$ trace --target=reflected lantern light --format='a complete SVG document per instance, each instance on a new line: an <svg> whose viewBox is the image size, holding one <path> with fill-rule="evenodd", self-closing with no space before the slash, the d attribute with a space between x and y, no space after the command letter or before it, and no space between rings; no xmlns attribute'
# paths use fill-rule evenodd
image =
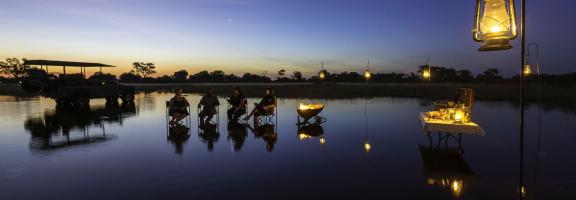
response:
<svg viewBox="0 0 576 200"><path fill-rule="evenodd" d="M364 149L366 153L369 153L372 147L370 143L367 141L364 143Z"/></svg>
<svg viewBox="0 0 576 200"><path fill-rule="evenodd" d="M503 50L512 48L510 41L514 39L517 35L514 2L514 0L477 0L475 23L473 31L473 37L476 42L484 42L478 51L492 51Z"/></svg>

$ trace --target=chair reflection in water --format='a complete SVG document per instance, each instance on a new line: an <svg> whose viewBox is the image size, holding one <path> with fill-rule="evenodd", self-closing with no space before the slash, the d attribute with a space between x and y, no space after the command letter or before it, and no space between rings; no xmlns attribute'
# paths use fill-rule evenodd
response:
<svg viewBox="0 0 576 200"><path fill-rule="evenodd" d="M255 138L262 138L266 143L266 150L271 153L274 149L275 144L278 139L277 129L275 124L270 123L267 123L263 124L257 124L259 125L253 128L249 125L248 127L254 135Z"/></svg>
<svg viewBox="0 0 576 200"><path fill-rule="evenodd" d="M198 135L202 140L203 142L207 144L207 150L209 151L213 151L214 147L214 145L218 140L220 136L219 130L219 126L217 124L207 123L200 126L199 127L198 131Z"/></svg>
<svg viewBox="0 0 576 200"><path fill-rule="evenodd" d="M240 151L247 137L247 125L245 124L234 121L230 121L228 124L228 135L227 140L232 140L233 146L233 150L237 152Z"/></svg>
<svg viewBox="0 0 576 200"><path fill-rule="evenodd" d="M78 109L63 107L59 107L54 110L44 112L43 116L33 117L28 117L24 123L24 128L31 134L30 147L34 149L45 150L52 150L65 148L75 146L104 142L115 138L115 136L106 133L106 124L117 124L122 125L124 119L138 114L133 103L123 103L122 106L114 105L109 105L105 107L101 107L95 106L84 109ZM98 127L102 130L100 135L92 135L91 131L93 127ZM81 132L82 134L74 134L74 132Z"/></svg>
<svg viewBox="0 0 576 200"><path fill-rule="evenodd" d="M175 153L178 154L182 154L184 145L186 143L190 136L190 128L184 125L180 124L175 124L177 125L170 126L168 130L168 133L167 140L173 144L175 149Z"/></svg>
<svg viewBox="0 0 576 200"><path fill-rule="evenodd" d="M469 184L474 176L474 173L466 161L463 157L463 149L460 141L457 140L458 143L456 147L449 145L449 137L439 137L435 145L433 141L429 136L429 145L419 145L419 149L421 154L424 175L426 179L426 183L430 185L437 186L443 189L449 189L454 197L459 197L462 193L465 187L465 182Z"/></svg>

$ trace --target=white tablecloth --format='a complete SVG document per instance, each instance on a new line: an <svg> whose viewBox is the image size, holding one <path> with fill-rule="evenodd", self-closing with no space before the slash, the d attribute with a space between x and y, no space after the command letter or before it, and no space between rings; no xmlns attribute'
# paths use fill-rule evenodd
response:
<svg viewBox="0 0 576 200"><path fill-rule="evenodd" d="M420 115L420 119L422 123L422 131L427 133L430 132L443 132L457 134L457 133L468 134L479 135L484 136L485 134L484 130L477 124L473 122L463 123L455 123L451 120L432 119L426 116L423 111Z"/></svg>

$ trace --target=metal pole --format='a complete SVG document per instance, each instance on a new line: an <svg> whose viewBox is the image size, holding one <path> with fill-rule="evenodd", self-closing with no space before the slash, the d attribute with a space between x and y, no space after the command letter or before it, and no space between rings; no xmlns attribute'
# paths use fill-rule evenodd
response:
<svg viewBox="0 0 576 200"><path fill-rule="evenodd" d="M521 51L520 74L521 89L520 94L520 142L519 149L520 157L519 163L520 167L519 176L519 182L520 186L519 191L519 199L524 199L525 195L524 182L524 126L524 121L525 87L525 77L524 73L525 57L525 49L526 45L525 42L526 36L525 32L526 10L525 0L521 0L521 27L520 31L521 41Z"/></svg>

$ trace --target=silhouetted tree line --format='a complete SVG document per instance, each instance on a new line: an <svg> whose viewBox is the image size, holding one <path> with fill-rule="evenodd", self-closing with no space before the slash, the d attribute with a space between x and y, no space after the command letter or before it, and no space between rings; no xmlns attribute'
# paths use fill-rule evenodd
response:
<svg viewBox="0 0 576 200"><path fill-rule="evenodd" d="M233 74L226 74L223 70L207 71L202 71L192 74L185 70L180 70L175 72L171 75L165 75L157 77L150 77L157 72L154 63L140 62L134 62L131 71L122 74L118 77L112 74L98 72L87 78L88 81L118 80L122 82L131 83L216 83L239 82L348 82L366 82L363 74L356 72L349 72L331 73L328 71L324 71L324 79L320 80L318 75L306 79L300 71L294 71L290 74L286 70L282 69L278 71L276 81L266 76L249 73L245 73L240 76ZM498 69L494 68L490 68L479 74L475 75L468 70L459 70L447 67L433 66L429 68L431 72L431 80L422 80L421 75L424 70L428 70L427 66L419 66L417 72L405 73L373 73L370 82L381 83L410 83L423 82L446 83L516 83L520 80L518 75L507 78L503 77ZM4 61L0 61L0 83L18 83L21 79L34 74L41 74L40 69L23 65L22 61L16 58L9 58ZM576 83L576 73L570 73L557 75L544 74L540 75L540 79L541 83L549 84L564 85L568 86ZM527 77L528 82L533 83L537 81L537 76L533 74ZM66 76L77 76L78 78L85 79L84 75L78 74L70 74Z"/></svg>

